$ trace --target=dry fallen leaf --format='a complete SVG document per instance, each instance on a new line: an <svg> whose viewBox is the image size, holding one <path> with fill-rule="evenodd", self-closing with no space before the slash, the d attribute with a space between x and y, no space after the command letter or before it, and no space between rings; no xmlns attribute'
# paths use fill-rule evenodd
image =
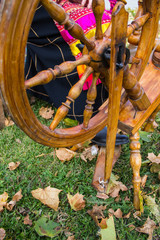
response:
<svg viewBox="0 0 160 240"><path fill-rule="evenodd" d="M20 164L19 160L18 162L10 162L8 165L9 170L11 171L16 169Z"/></svg>
<svg viewBox="0 0 160 240"><path fill-rule="evenodd" d="M23 191L21 189L13 196L12 201L18 201L24 196L20 193Z"/></svg>
<svg viewBox="0 0 160 240"><path fill-rule="evenodd" d="M92 209L93 210L88 210L87 212L93 219L98 226L99 226L99 221L97 220L101 220L101 219L106 217L104 215L103 212L106 208L106 206L101 206L103 205L99 206L96 204L95 204Z"/></svg>
<svg viewBox="0 0 160 240"><path fill-rule="evenodd" d="M153 198L150 196L144 195L144 199L146 204L149 208L151 213L155 216L157 221L160 222L160 211L159 207L156 203L155 198Z"/></svg>
<svg viewBox="0 0 160 240"><path fill-rule="evenodd" d="M80 156L83 161L87 162L87 160L92 161L94 159L98 152L98 146L94 145L93 146L86 148L85 149L81 154Z"/></svg>
<svg viewBox="0 0 160 240"><path fill-rule="evenodd" d="M56 150L56 155L61 162L69 161L77 154L75 152L70 150L66 148L58 148L60 149Z"/></svg>
<svg viewBox="0 0 160 240"><path fill-rule="evenodd" d="M122 213L121 209L117 209L114 213L114 216L117 218L122 218Z"/></svg>
<svg viewBox="0 0 160 240"><path fill-rule="evenodd" d="M123 218L128 218L126 219L130 218L131 212L129 212L129 213L123 216Z"/></svg>
<svg viewBox="0 0 160 240"><path fill-rule="evenodd" d="M115 212L112 208L107 211L112 215L113 215L117 218L122 218L123 213L122 213L121 209L117 209Z"/></svg>
<svg viewBox="0 0 160 240"><path fill-rule="evenodd" d="M102 229L106 229L107 227L107 219L109 218L102 218L100 223L97 225Z"/></svg>
<svg viewBox="0 0 160 240"><path fill-rule="evenodd" d="M125 191L129 190L128 189L122 182L116 180L119 178L119 177L115 175L111 174L110 182L109 183L107 188L107 192L106 193L110 195L110 196L116 198L114 197L118 197L119 193L120 190Z"/></svg>
<svg viewBox="0 0 160 240"><path fill-rule="evenodd" d="M133 213L133 217L139 220L140 221L142 220L138 217L141 216L141 212L139 211L135 211L137 212Z"/></svg>
<svg viewBox="0 0 160 240"><path fill-rule="evenodd" d="M136 231L148 234L149 236L148 240L152 240L152 238L153 232L156 227L156 226L155 222L148 217L145 223L142 227L139 227L135 228Z"/></svg>
<svg viewBox="0 0 160 240"><path fill-rule="evenodd" d="M51 107L49 108L45 107L41 107L39 110L39 115L46 119L51 119L54 113L54 109L53 111Z"/></svg>
<svg viewBox="0 0 160 240"><path fill-rule="evenodd" d="M124 200L126 201L130 201L130 197L129 199L127 195Z"/></svg>
<svg viewBox="0 0 160 240"><path fill-rule="evenodd" d="M72 236L74 235L70 236L66 239L69 240L75 240L74 236Z"/></svg>
<svg viewBox="0 0 160 240"><path fill-rule="evenodd" d="M5 207L7 203L8 195L5 191L1 196L0 194L0 212L3 211L3 207Z"/></svg>
<svg viewBox="0 0 160 240"><path fill-rule="evenodd" d="M73 210L78 211L84 208L85 206L85 200L82 198L85 197L81 194L77 193L73 196L69 194L67 194L67 197L70 205Z"/></svg>
<svg viewBox="0 0 160 240"><path fill-rule="evenodd" d="M149 176L145 175L141 178L141 185L144 189L146 183L147 177Z"/></svg>
<svg viewBox="0 0 160 240"><path fill-rule="evenodd" d="M108 200L109 196L107 194L99 192L98 191L96 197L102 199L106 200L107 198Z"/></svg>
<svg viewBox="0 0 160 240"><path fill-rule="evenodd" d="M29 215L27 215L24 219L24 224L29 225L31 226L32 224L32 220L29 219Z"/></svg>
<svg viewBox="0 0 160 240"><path fill-rule="evenodd" d="M103 220L105 221L106 219L106 222L107 228L103 228L103 229L101 228L99 232L98 233L98 234L101 238L101 240L116 240L116 234L115 229L113 216L110 216L107 220L107 218Z"/></svg>
<svg viewBox="0 0 160 240"><path fill-rule="evenodd" d="M34 190L31 192L33 197L39 200L44 204L50 207L56 211L57 211L59 203L59 199L58 194L63 190L55 189L57 188L52 188L49 186L44 189L39 188L35 190Z"/></svg>
<svg viewBox="0 0 160 240"><path fill-rule="evenodd" d="M5 118L5 126L8 127L14 125L14 123L11 119L11 117L7 117L9 118Z"/></svg>
<svg viewBox="0 0 160 240"><path fill-rule="evenodd" d="M8 202L6 206L7 210L11 211L16 204L16 202L20 200L23 196L21 193L23 191L20 189L13 197L11 201L9 203Z"/></svg>
<svg viewBox="0 0 160 240"><path fill-rule="evenodd" d="M6 233L4 229L2 228L0 228L0 240L3 240L5 237Z"/></svg>
<svg viewBox="0 0 160 240"><path fill-rule="evenodd" d="M148 153L148 154L147 158L153 163L155 163L160 164L160 153L157 157L154 153Z"/></svg>

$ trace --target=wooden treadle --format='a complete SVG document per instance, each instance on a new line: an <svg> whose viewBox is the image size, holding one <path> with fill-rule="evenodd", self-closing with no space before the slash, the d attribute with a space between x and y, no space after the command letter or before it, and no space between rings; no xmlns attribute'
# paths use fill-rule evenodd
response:
<svg viewBox="0 0 160 240"><path fill-rule="evenodd" d="M133 107L129 100L128 100L122 108L120 112L119 119L119 123L118 127L125 132L134 134L143 124L160 103L160 68L156 67L150 62L146 67L145 71L142 76L140 82L149 99L151 103L150 107L147 110L143 111L136 111Z"/></svg>

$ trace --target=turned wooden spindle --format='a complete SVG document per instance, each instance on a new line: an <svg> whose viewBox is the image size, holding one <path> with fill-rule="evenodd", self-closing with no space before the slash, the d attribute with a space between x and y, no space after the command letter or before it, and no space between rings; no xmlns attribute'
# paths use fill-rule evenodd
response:
<svg viewBox="0 0 160 240"><path fill-rule="evenodd" d="M90 51L94 49L95 45L96 44L92 41L86 38L85 34L84 34L83 30L80 25L74 22L74 20L70 19L68 14L66 13L62 7L51 0L41 0L42 5L43 5L53 19L59 23L60 25L64 25L66 30L70 33L71 36L77 39L78 39L85 44L88 50Z"/></svg>
<svg viewBox="0 0 160 240"><path fill-rule="evenodd" d="M140 145L139 138L140 140L139 134L137 131L135 134L130 136L130 151L131 149L130 158L130 162L133 172L133 179L132 179L134 190L134 206L138 211L140 206L139 195L141 180L140 174L141 162Z"/></svg>
<svg viewBox="0 0 160 240"><path fill-rule="evenodd" d="M67 97L65 98L67 99L65 103L62 103L62 104L58 109L54 118L54 119L51 124L49 128L52 130L54 130L63 118L67 115L70 108L71 103L74 102L75 99L78 98L82 90L84 84L86 80L93 71L94 70L90 67L88 67L79 81L71 88Z"/></svg>
<svg viewBox="0 0 160 240"><path fill-rule="evenodd" d="M131 102L135 108L139 110L144 110L146 109L150 106L150 102L146 94L140 84L137 80L135 76L131 70L129 70L128 64L125 68L124 72L123 81L123 86L125 89L128 95Z"/></svg>
<svg viewBox="0 0 160 240"><path fill-rule="evenodd" d="M92 8L96 21L96 29L95 38L97 39L101 39L103 38L102 25L102 17L105 9L105 5L104 0L93 0L92 3Z"/></svg>
<svg viewBox="0 0 160 240"><path fill-rule="evenodd" d="M150 17L151 16L150 13L146 13L146 14L137 18L133 21L132 22L132 23L128 25L127 30L127 37L129 37L134 31L139 29L139 28L143 26Z"/></svg>
<svg viewBox="0 0 160 240"><path fill-rule="evenodd" d="M37 75L32 78L25 81L25 87L26 89L42 84L42 85L45 84L49 83L51 80L55 80L57 78L55 77L66 75L64 74L68 74L71 72L79 65L85 64L89 64L90 62L90 56L88 55L83 55L81 58L75 61L67 61L59 65L55 66L54 70L50 68L47 70L42 71L37 74Z"/></svg>
<svg viewBox="0 0 160 240"><path fill-rule="evenodd" d="M88 127L89 121L92 116L93 112L93 105L95 102L95 100L97 96L97 92L96 83L99 76L99 73L95 73L94 72L93 77L92 83L87 93L87 101L86 99L87 106L86 104L85 109L83 115L84 116L83 121L83 126L86 130Z"/></svg>

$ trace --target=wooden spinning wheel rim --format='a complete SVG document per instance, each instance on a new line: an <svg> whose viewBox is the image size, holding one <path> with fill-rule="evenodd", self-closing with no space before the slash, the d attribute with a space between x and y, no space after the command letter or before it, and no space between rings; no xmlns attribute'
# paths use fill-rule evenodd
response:
<svg viewBox="0 0 160 240"><path fill-rule="evenodd" d="M18 1L14 0L5 0L0 28L0 58L1 62L0 67L0 85L3 97L10 112L16 124L30 137L34 140L42 144L53 147L71 146L91 138L98 132L106 126L107 122L107 106L100 111L97 115L90 120L88 129L83 129L82 125L66 129L56 129L52 131L47 127L40 123L34 114L30 106L24 85L24 70L25 48L31 24L33 17L39 2L39 0ZM139 65L138 63L132 64L132 71L136 76L138 80L141 77L151 52L155 37L156 32L154 30L158 22L158 19L156 5L156 0L150 1L144 0L144 10L152 13L152 18L143 26L142 34L135 58L140 59Z"/></svg>

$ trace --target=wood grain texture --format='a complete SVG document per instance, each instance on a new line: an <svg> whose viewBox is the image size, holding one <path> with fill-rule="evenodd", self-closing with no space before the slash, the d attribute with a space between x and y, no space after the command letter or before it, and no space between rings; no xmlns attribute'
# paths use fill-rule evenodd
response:
<svg viewBox="0 0 160 240"><path fill-rule="evenodd" d="M133 172L133 181L132 179L134 190L134 207L138 210L139 210L140 204L139 197L140 187L141 179L140 175L141 159L140 149L140 145L139 138L140 140L139 134L137 131L135 134L130 136L130 151L131 149L130 158L130 162Z"/></svg>
<svg viewBox="0 0 160 240"><path fill-rule="evenodd" d="M109 92L108 118L107 128L106 150L105 172L104 176L105 174L104 180L105 182L109 180L111 174L112 168L112 164L113 160L114 152L116 137L118 122L120 106L121 91L122 87L123 75L123 66L121 69L117 69L117 58L118 46L122 45L122 47L125 46L125 42L127 31L128 14L124 8L124 4L121 3L121 2L117 2L119 3L114 7L114 11L112 13L112 18L111 25L112 23L111 37L112 41L111 42L111 49L110 70ZM123 30L119 28L116 23L117 21L121 26L123 23ZM123 64L124 64L124 58L125 60L124 51L121 55ZM120 51L120 47L119 47L119 51Z"/></svg>

